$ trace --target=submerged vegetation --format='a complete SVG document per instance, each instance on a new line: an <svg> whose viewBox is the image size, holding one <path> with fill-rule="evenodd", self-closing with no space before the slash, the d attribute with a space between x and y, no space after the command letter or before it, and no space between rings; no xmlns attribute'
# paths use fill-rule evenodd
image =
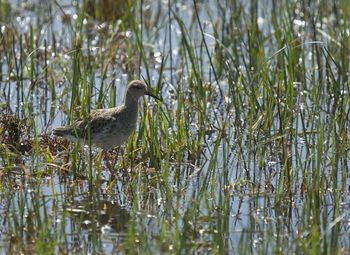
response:
<svg viewBox="0 0 350 255"><path fill-rule="evenodd" d="M350 62L349 1L274 1L270 0L192 1L125 1L91 0L69 1L6 1L0 1L0 209L0 253L70 254L74 253L187 254L197 253L228 254L348 254L350 250L350 157L350 96L349 66ZM112 178L98 149L50 136L50 130L79 118L86 118L93 109L113 107L122 103L126 86L131 79L143 79L165 102L141 101L138 127L126 144L109 152L108 156L117 175Z"/></svg>

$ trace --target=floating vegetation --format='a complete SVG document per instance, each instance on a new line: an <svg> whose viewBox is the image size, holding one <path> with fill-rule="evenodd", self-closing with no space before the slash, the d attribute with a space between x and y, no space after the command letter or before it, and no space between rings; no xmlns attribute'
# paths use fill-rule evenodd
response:
<svg viewBox="0 0 350 255"><path fill-rule="evenodd" d="M12 115L7 115L0 118L0 137L1 135L0 143L11 151L14 152L18 152L24 154L32 149L32 143L29 138L27 130L28 130L30 124L26 118L21 120Z"/></svg>

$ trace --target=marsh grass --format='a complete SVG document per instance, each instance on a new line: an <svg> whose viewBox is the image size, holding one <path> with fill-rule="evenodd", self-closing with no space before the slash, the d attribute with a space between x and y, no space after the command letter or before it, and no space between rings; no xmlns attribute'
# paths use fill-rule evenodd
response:
<svg viewBox="0 0 350 255"><path fill-rule="evenodd" d="M0 122L1 144L1 207L3 252L24 253L130 253L151 254L155 253L316 254L345 254L349 252L348 222L349 218L349 35L347 29L349 22L349 4L345 1L334 2L330 7L327 2L255 1L218 1L214 3L194 0L190 3L136 1L132 3L124 1L122 15L112 15L114 7L107 10L102 4L109 1L78 1L77 6L61 6L57 3L40 7L48 10L43 17L36 15L37 4L8 8L7 2L0 2L0 13L15 12L19 19L1 20L0 46L1 68L0 82L2 115ZM140 104L139 125L126 144L108 154L115 168L115 177L111 179L99 150L51 137L48 131L54 126L70 123L77 118L87 118L93 109L117 106L122 102L126 84L132 79L142 79L163 99L163 103L145 99ZM31 13L29 23L24 25L24 11ZM55 25L58 13L62 22Z"/></svg>

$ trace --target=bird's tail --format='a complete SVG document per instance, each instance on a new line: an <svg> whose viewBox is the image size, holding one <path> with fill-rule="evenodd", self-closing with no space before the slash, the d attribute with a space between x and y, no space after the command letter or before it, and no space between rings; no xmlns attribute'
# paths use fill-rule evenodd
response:
<svg viewBox="0 0 350 255"><path fill-rule="evenodd" d="M52 134L56 136L63 137L65 137L71 135L72 127L70 126L61 126L63 127L58 127L52 130Z"/></svg>

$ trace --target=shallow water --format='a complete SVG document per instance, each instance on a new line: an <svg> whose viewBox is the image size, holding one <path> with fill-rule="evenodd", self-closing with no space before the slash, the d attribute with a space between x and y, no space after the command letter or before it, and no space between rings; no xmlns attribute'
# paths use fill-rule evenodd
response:
<svg viewBox="0 0 350 255"><path fill-rule="evenodd" d="M17 63L24 63L25 67L15 74L16 68L7 64L11 51L2 55L0 93L3 103L3 115L13 114L20 119L26 118L34 122L23 136L30 139L43 135L52 128L68 123L74 82L73 41L82 33L81 53L85 61L96 65L87 76L87 84L92 84L91 108L121 105L128 79L144 76L154 89L161 78L164 104L160 106L146 99L141 103L140 128L116 158L117 179L112 180L103 162L98 159L98 150L94 149L90 155L88 147L71 145L68 150L51 151L46 144L39 149L14 157L3 145L1 149L0 222L0 253L28 250L42 252L49 250L55 253L171 253L188 252L258 254L281 253L304 253L311 247L328 252L336 249L340 254L349 252L349 227L350 217L348 148L335 152L349 140L349 104L342 108L345 112L334 114L340 108L336 99L337 88L326 85L321 93L313 94L315 83L330 76L325 72L319 76L318 69L334 67L335 63L322 62L322 67L314 64L310 22L299 3L290 24L293 28L295 44L290 44L278 54L280 49L271 20L273 4L269 1L258 1L257 23L266 57L259 53L266 65L260 65L252 53L258 45L250 44L250 14L255 2L200 1L198 8L208 48L212 58L218 41L225 47L227 66L232 65L232 74L215 63L217 75L213 73L192 5L185 1L174 3L172 17L178 15L188 34L184 35L179 23L173 18L170 27L172 55L170 60L168 6L165 1L145 2L145 25L141 28L145 53L149 58L148 66L143 62L138 67L140 56L130 56L129 48L120 46L116 51L108 49L108 43L121 25L87 18L80 33L76 23L79 19L79 8L69 2L39 4L34 1L11 3L13 23L1 25L4 37L10 28L17 31L13 45ZM159 162L155 158L144 158L157 152L155 148L143 146L152 130L149 118L161 118L160 112L177 116L186 114L186 119L170 118L166 134L162 128L154 129L159 141L163 160ZM303 68L305 76L294 76L292 93L287 88L289 81L279 80L275 70L285 71L288 78L294 75L288 66L278 67L281 54L298 70ZM30 80L30 50L28 46L30 25L35 27L37 55L35 62L36 80ZM190 80L195 79L191 68L200 68L201 78L208 87L203 94L199 94L200 86L190 87ZM258 89L270 87L270 98L263 91L254 103L249 96L251 88L247 84ZM120 32L120 44L137 39L131 27ZM277 105L272 112L261 110L262 114L256 120L248 117L255 108L267 109L272 100ZM191 39L196 66L184 50L184 36ZM182 103L177 93L181 93L189 104L185 111L177 112ZM350 87L346 84L341 90L347 103ZM299 59L294 59L291 50L304 49ZM48 82L51 78L54 82L55 96L51 96ZM323 20L325 34L334 20ZM335 133L343 137L344 144L336 144ZM162 57L166 57L165 69L160 78ZM240 44L238 53L230 49L234 43ZM295 108L288 109L289 100L296 100ZM186 126L186 138L181 136L181 125ZM81 116L84 100L83 102L74 114ZM334 47L327 38L321 36L323 43ZM240 12L246 14L236 21L233 17ZM261 79L266 71L271 73L268 80ZM284 11L278 18L287 23ZM344 78L334 70L335 80ZM80 94L86 93L80 79ZM244 61L251 62L251 70L246 68ZM97 105L103 91L103 105ZM84 61L79 70L88 70ZM286 93L278 86L285 83ZM187 139L197 146L190 148ZM43 62L45 50L48 66ZM220 99L220 88L226 97ZM338 121L341 116L348 118L343 122ZM179 149L173 151L170 145L176 145ZM172 142L166 144L164 135ZM52 12L39 12L40 8ZM106 68L109 57L111 65ZM233 84L231 75L236 75ZM235 97L237 91L242 95Z"/></svg>

